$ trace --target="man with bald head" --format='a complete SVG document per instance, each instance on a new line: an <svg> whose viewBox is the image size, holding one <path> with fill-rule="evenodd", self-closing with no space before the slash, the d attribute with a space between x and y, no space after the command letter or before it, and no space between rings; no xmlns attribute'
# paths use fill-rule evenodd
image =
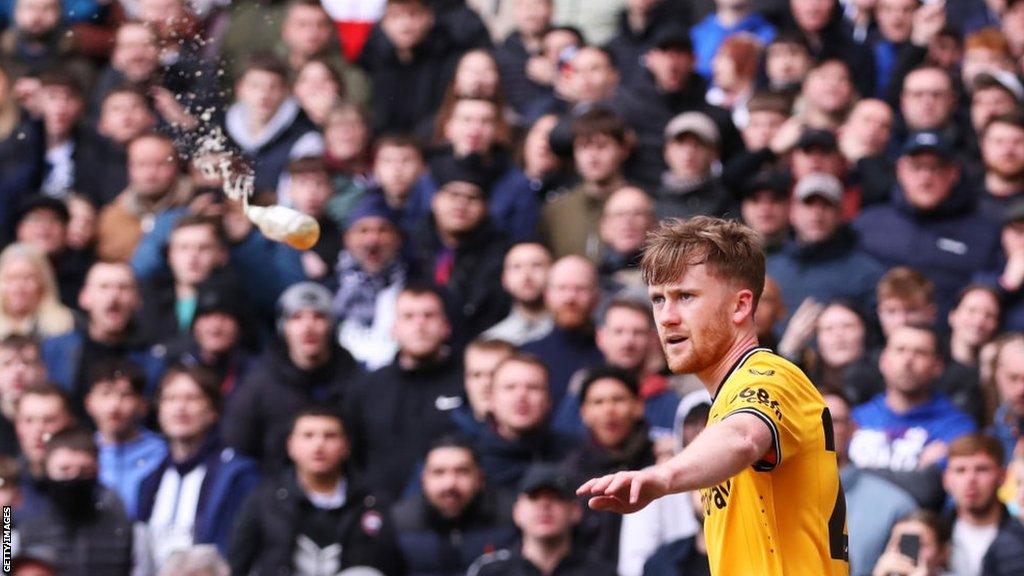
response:
<svg viewBox="0 0 1024 576"><path fill-rule="evenodd" d="M603 357L595 342L593 316L599 302L598 275L595 265L582 256L570 255L557 260L551 268L544 294L545 305L554 318L554 328L547 336L521 346L522 351L534 354L548 367L550 374L550 392L553 405L557 405L566 393L572 375L582 368L603 362Z"/></svg>
<svg viewBox="0 0 1024 576"><path fill-rule="evenodd" d="M638 267L641 249L646 235L656 222L653 200L641 188L626 186L615 191L605 202L599 223L598 232L601 243L599 273L602 292L606 294L612 294L624 288L644 288Z"/></svg>
<svg viewBox="0 0 1024 576"><path fill-rule="evenodd" d="M1021 423L1024 423L1024 334L1015 333L999 344L993 364L993 376L999 396L1000 405L993 418L993 423L988 432L1000 440L1004 448L1006 464L1019 452L1018 445L1023 449Z"/></svg>
<svg viewBox="0 0 1024 576"><path fill-rule="evenodd" d="M141 302L137 282L130 266L126 263L101 261L91 265L78 299L79 305L86 315L86 321L69 332L43 340L41 349L49 380L64 389L70 396L78 413L84 414L82 403L89 374L93 366L107 358L127 358L139 365L146 375L149 386L154 387L163 367L163 358L158 347L152 347L133 321L134 316Z"/></svg>
<svg viewBox="0 0 1024 576"><path fill-rule="evenodd" d="M861 206L868 204L888 201L893 181L893 166L886 154L886 149L892 133L894 118L893 111L887 103L878 99L865 99L858 102L851 111L846 121L840 128L837 135L839 150L851 171L850 178L861 182Z"/></svg>

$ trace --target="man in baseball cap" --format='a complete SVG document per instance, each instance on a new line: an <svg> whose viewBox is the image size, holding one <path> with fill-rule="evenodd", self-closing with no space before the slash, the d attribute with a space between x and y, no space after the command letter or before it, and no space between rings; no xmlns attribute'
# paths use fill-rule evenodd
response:
<svg viewBox="0 0 1024 576"><path fill-rule="evenodd" d="M852 300L866 306L874 291L874 287L884 271L881 265L858 248L857 238L845 223L842 210L843 186L834 175L823 173L811 173L800 179L795 186L790 207L790 221L794 236L766 260L766 272L780 285L784 306L791 313L795 313L806 301L808 306L837 299Z"/></svg>
<svg viewBox="0 0 1024 576"><path fill-rule="evenodd" d="M713 167L719 159L721 136L718 127L709 116L701 112L692 111L677 115L666 126L664 134L665 140L663 151L664 159L669 169L662 176L662 182L655 195L655 213L659 219L676 217L685 218L701 214L718 216L735 215L736 207L731 196L713 173Z"/></svg>
<svg viewBox="0 0 1024 576"><path fill-rule="evenodd" d="M261 461L267 471L275 472L287 463L285 446L294 414L311 405L340 408L340 399L348 383L362 371L348 352L335 343L335 320L332 310L332 293L315 282L300 282L289 287L278 299L278 339L268 345L259 360L259 368L250 370L244 386L240 386L228 400L222 424L224 443L240 452Z"/></svg>
<svg viewBox="0 0 1024 576"><path fill-rule="evenodd" d="M598 562L588 557L583 547L573 543L573 528L581 521L582 509L573 492L569 477L565 471L551 465L534 465L523 478L513 510L513 520L522 533L522 542L520 546L485 555L472 565L466 573L470 576L510 576L518 574L547 573L551 568L541 568L557 566L559 576L610 576L616 573L612 565Z"/></svg>

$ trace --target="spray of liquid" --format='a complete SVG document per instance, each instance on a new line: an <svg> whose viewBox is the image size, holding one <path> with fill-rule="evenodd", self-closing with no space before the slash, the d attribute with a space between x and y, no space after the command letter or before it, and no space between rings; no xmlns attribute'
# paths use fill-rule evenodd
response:
<svg viewBox="0 0 1024 576"><path fill-rule="evenodd" d="M254 177L251 170L243 164L239 168L239 162L227 151L226 140L220 127L215 127L201 137L197 144L196 165L205 176L212 179L217 177L221 180L223 193L232 201L241 202L245 216L269 239L286 244L298 250L308 250L316 244L320 235L320 226L313 217L288 207L280 205L265 207L250 205L249 200L254 190Z"/></svg>

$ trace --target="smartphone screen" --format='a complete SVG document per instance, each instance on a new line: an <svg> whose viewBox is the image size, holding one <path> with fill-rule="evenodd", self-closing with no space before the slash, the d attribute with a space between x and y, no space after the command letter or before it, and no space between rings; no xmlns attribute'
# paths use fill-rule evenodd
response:
<svg viewBox="0 0 1024 576"><path fill-rule="evenodd" d="M919 534L904 534L900 536L899 545L899 550L901 554L909 558L916 564L919 555L921 543Z"/></svg>

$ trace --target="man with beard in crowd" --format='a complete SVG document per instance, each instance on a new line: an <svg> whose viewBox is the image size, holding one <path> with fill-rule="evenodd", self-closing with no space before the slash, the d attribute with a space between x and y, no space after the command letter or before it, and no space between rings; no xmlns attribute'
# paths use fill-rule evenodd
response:
<svg viewBox="0 0 1024 576"><path fill-rule="evenodd" d="M550 270L544 296L546 305L553 316L555 326L547 336L521 346L521 351L536 355L550 370L550 397L555 406L559 404L566 393L573 375L581 368L601 363L602 358L595 342L592 315L598 304L599 298L597 271L591 262L581 256L573 255L557 260Z"/></svg>
<svg viewBox="0 0 1024 576"><path fill-rule="evenodd" d="M285 454L286 442L294 415L300 410L311 405L333 407L340 412L342 399L347 386L361 372L350 354L336 344L334 336L335 321L331 309L331 294L325 287L312 282L304 282L292 286L281 295L278 304L279 314L278 325L280 339L272 343L264 354L257 369L252 370L227 405L223 423L224 442L242 453L261 462L265 470L277 470L286 463Z"/></svg>
<svg viewBox="0 0 1024 576"><path fill-rule="evenodd" d="M517 534L511 522L511 501L489 488L471 445L460 438L446 436L435 442L427 455L420 478L424 493L410 497L398 503L391 512L408 573L424 576L461 576L474 560L486 552L509 545L516 539Z"/></svg>
<svg viewBox="0 0 1024 576"><path fill-rule="evenodd" d="M532 241L513 245L506 254L502 275L502 286L512 300L511 310L508 316L484 332L482 336L489 339L499 339L517 346L542 338L549 334L554 325L550 312L545 308L544 291L552 261L550 251L543 245Z"/></svg>

